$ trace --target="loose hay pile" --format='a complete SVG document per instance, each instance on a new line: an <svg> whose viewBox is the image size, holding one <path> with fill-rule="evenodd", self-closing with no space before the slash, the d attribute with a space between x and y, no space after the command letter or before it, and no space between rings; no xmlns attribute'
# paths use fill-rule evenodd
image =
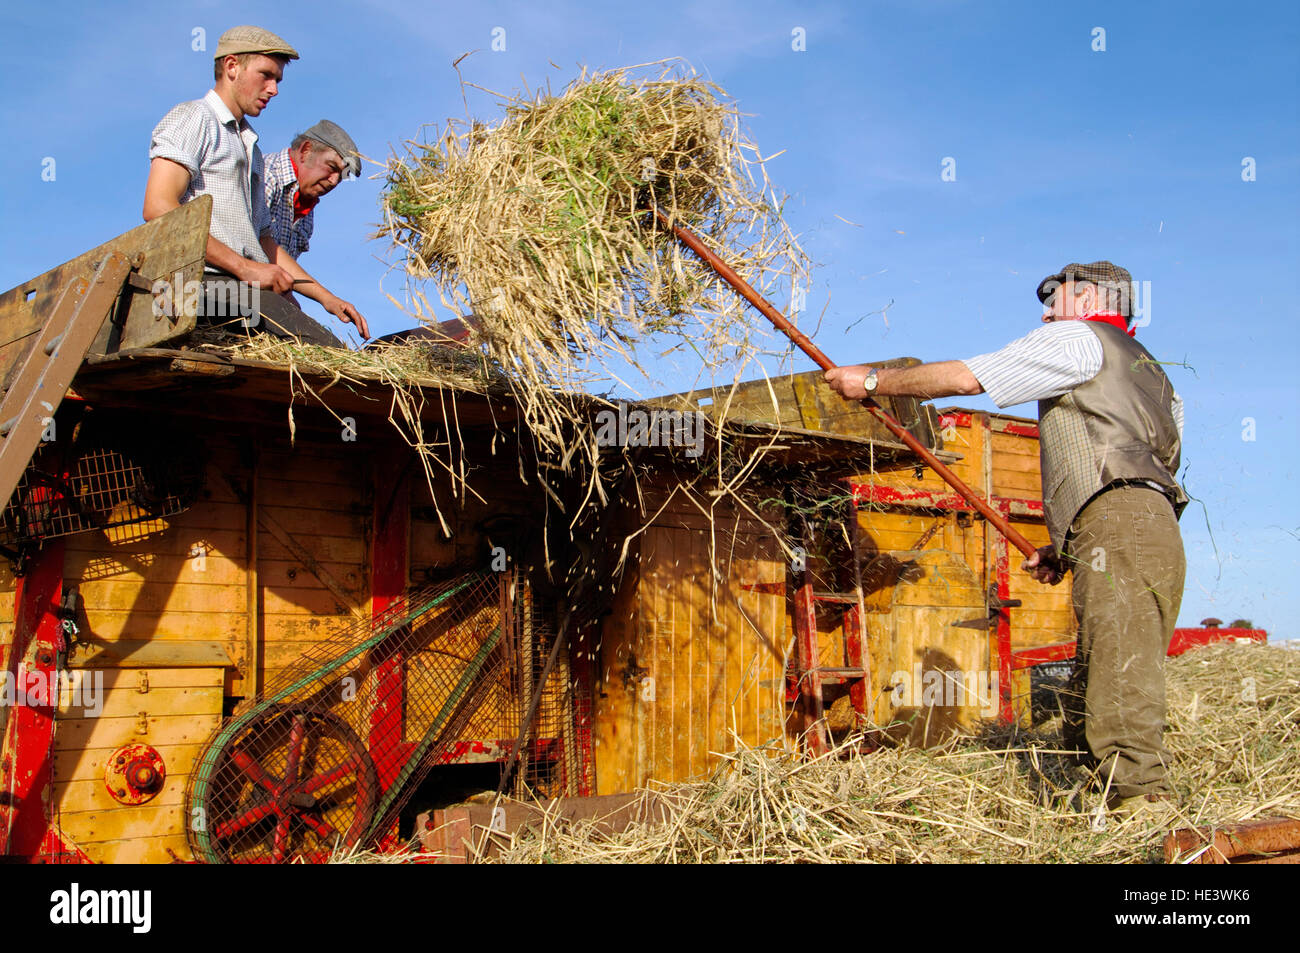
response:
<svg viewBox="0 0 1300 953"><path fill-rule="evenodd" d="M1098 811L1099 795L1087 791L1059 753L1059 726L1048 725L1031 733L1003 731L933 751L903 748L802 762L780 750L745 749L728 756L708 780L657 790L656 799L675 808L670 824L603 835L590 826L540 829L520 835L500 859L511 862L783 862L806 861L928 862L1144 862L1158 860L1164 831L1136 820L1120 822ZM1221 646L1191 652L1167 663L1171 723L1166 742L1175 759L1172 774L1182 812L1176 826L1211 825L1276 816L1300 817L1300 652L1269 646Z"/></svg>

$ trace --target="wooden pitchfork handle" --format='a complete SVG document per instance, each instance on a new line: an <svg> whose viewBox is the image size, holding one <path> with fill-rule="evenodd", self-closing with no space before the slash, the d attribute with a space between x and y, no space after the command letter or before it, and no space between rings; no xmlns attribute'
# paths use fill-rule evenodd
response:
<svg viewBox="0 0 1300 953"><path fill-rule="evenodd" d="M652 207L657 218L737 292L762 313L825 372L837 366L782 314L718 256L705 246L701 239L685 226L674 224L657 204ZM1010 525L1009 521L982 499L899 422L874 400L868 397L859 401L863 406L993 525L1009 541L1028 558L1038 549Z"/></svg>

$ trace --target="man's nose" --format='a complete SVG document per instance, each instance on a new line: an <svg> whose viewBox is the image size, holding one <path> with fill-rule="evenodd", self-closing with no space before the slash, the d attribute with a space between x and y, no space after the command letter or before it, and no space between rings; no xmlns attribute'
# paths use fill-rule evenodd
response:
<svg viewBox="0 0 1300 953"><path fill-rule="evenodd" d="M270 80L267 92L268 98L275 97L278 93L278 85L276 81Z"/></svg>

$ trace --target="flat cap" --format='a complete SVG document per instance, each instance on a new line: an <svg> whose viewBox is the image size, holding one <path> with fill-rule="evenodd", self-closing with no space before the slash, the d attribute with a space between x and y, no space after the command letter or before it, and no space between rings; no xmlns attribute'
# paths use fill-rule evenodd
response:
<svg viewBox="0 0 1300 953"><path fill-rule="evenodd" d="M337 152L342 159L348 172L355 177L359 177L361 167L359 151L350 136L340 126L329 120L323 119L302 133L301 136L323 144Z"/></svg>
<svg viewBox="0 0 1300 953"><path fill-rule="evenodd" d="M272 32L250 25L235 26L224 32L219 40L214 59L220 59L226 56L248 53L259 53L269 55L281 55L293 60L300 59L298 52L284 40Z"/></svg>
<svg viewBox="0 0 1300 953"><path fill-rule="evenodd" d="M1085 264L1079 263L1069 263L1058 272L1043 279L1038 286L1037 293L1040 302L1046 303L1054 291L1064 282L1085 281L1093 283L1103 283L1117 287L1121 290L1122 315L1131 316L1132 288L1132 276L1127 270L1108 261L1104 260Z"/></svg>

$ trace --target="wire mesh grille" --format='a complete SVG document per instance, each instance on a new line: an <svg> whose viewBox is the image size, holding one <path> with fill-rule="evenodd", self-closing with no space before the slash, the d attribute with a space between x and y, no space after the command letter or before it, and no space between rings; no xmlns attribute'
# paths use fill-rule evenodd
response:
<svg viewBox="0 0 1300 953"><path fill-rule="evenodd" d="M567 651L561 650L556 663L546 679L526 744L521 750L519 767L514 777L515 796L559 797L577 793L576 754L573 701L575 694ZM548 602L535 599L531 591L524 591L520 598L519 642L520 646L519 697L527 701L537 689L556 638L554 606Z"/></svg>
<svg viewBox="0 0 1300 953"><path fill-rule="evenodd" d="M210 862L284 862L295 859L323 860L337 847L371 846L387 831L433 765L456 759L468 743L487 741L513 746L527 702L524 671L540 671L537 652L525 652L522 621L536 612L511 573L475 573L432 586L403 597L373 621L361 622L316 644L280 673L258 698L242 703L206 746L191 777L188 795L191 845L197 858ZM564 757L532 755L530 743L525 782L535 786L562 782L571 772L554 768ZM544 706L529 739L559 738L561 751L569 734L558 721L567 705L555 701Z"/></svg>
<svg viewBox="0 0 1300 953"><path fill-rule="evenodd" d="M70 465L62 465L55 447L43 448L25 470L11 499L0 514L0 545L11 547L89 530L121 526L173 516L189 508L197 497L202 482L202 460L197 452L161 438L159 450L140 452L107 444L78 449Z"/></svg>

